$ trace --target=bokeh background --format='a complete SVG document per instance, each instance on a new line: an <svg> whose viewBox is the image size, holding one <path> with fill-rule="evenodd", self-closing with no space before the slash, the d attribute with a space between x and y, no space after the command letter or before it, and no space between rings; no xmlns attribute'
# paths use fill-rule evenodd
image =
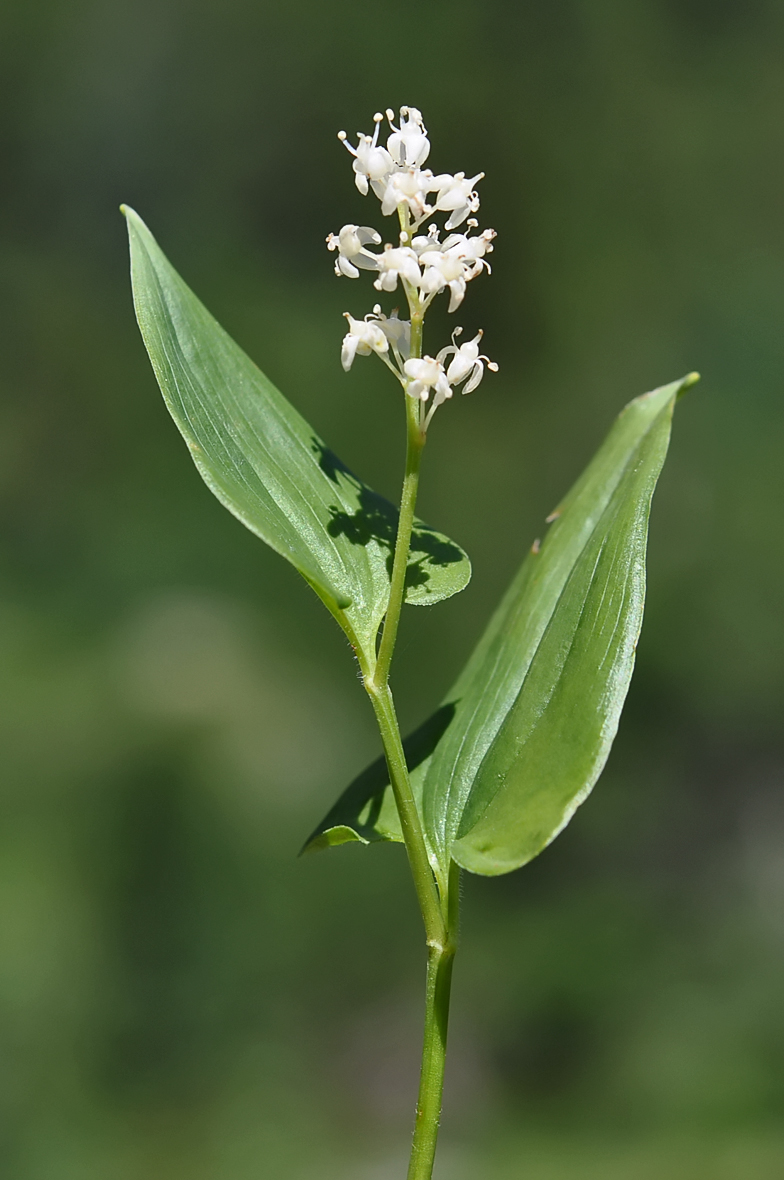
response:
<svg viewBox="0 0 784 1180"><path fill-rule="evenodd" d="M121 201L139 210L187 281L350 466L390 498L398 494L403 434L398 390L372 357L344 376L338 360L344 309L363 315L374 299L369 283L335 279L323 237L345 222L370 219L335 131L368 129L375 109L410 102L424 109L436 170L484 170L482 221L498 229L493 277L474 282L459 319L502 365L477 393L440 411L428 450L421 513L463 543L475 562L472 586L448 604L405 612L394 686L406 727L427 715L461 665L519 560L628 398L698 368L704 379L679 406L670 457L653 507L648 610L634 683L615 749L598 788L567 831L535 863L504 879L465 881L464 945L457 966L440 1180L765 1180L784 1175L784 742L782 738L784 511L784 6L771 0L425 0L414 9L359 0L6 0L0 11L0 487L2 494L0 933L0 1162L10 1180L394 1180L404 1174L418 1060L423 978L422 935L401 849L351 847L296 860L298 846L347 780L378 752L373 723L344 640L305 583L226 513L203 487L161 401L132 316ZM436 348L449 325L442 311L429 319Z"/></svg>

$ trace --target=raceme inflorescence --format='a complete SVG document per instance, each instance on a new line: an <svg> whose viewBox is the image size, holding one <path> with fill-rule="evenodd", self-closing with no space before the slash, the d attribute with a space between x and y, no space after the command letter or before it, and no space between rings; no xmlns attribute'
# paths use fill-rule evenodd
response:
<svg viewBox="0 0 784 1180"><path fill-rule="evenodd" d="M397 127L392 110L385 111L390 130L385 148L378 143L384 115L375 113L373 135L357 132L357 147L351 146L344 130L338 134L352 156L356 187L364 197L372 190L380 202L382 216L394 217L399 225L396 242L384 242L381 234L371 227L348 224L326 238L328 249L336 254L335 274L356 280L362 270L375 273L374 286L378 292L393 293L401 287L407 302L409 318L399 318L397 308L386 316L377 302L372 311L359 320L346 311L349 329L343 340L341 362L348 371L357 355L377 354L401 383L407 396L419 402L419 420L425 431L438 407L462 384L464 393L471 393L481 381L485 365L494 372L499 367L480 352L481 328L471 340L457 344L463 330L459 325L452 333L452 340L434 356L422 355L422 325L426 312L440 292L448 292L450 314L463 303L468 282L491 269L486 257L493 250L494 229L479 232L476 217L480 203L475 187L483 173L468 178L464 172L435 174L425 166L431 146L420 110L403 105ZM444 227L429 219L442 216Z"/></svg>

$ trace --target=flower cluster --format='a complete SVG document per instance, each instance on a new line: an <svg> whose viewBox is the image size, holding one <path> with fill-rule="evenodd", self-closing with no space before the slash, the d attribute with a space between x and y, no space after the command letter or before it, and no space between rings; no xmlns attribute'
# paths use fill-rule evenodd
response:
<svg viewBox="0 0 784 1180"><path fill-rule="evenodd" d="M402 106L398 126L390 109L385 112L391 129L385 147L378 143L383 114L375 114L373 136L358 133L357 147L350 146L344 131L338 134L352 156L356 187L365 196L371 189L381 203L382 215L398 215L400 230L397 242L382 245L382 236L371 227L348 224L326 238L328 249L336 254L335 274L357 279L361 269L375 272L374 287L381 292L395 293L400 283L407 299L410 320L384 315L379 305L361 321L346 313L349 325L341 353L343 368L349 370L356 355L375 353L391 368L410 397L419 401L421 428L426 429L436 408L453 395L454 387L463 384L463 393L473 392L482 377L485 365L494 372L498 366L479 353L481 330L469 343L455 343L463 329L456 328L451 343L434 357L421 355L421 330L425 312L441 290L449 293L449 312L454 312L464 300L467 283L490 267L485 256L492 252L495 231L476 232L479 198L474 188L484 173L468 178L465 173L435 174L424 166L430 154L430 144L420 111ZM423 231L424 222L439 214L447 214L443 230L434 221Z"/></svg>

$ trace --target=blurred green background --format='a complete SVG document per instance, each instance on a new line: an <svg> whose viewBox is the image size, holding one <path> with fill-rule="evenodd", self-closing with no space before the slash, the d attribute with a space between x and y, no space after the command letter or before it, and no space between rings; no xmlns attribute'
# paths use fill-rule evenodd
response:
<svg viewBox="0 0 784 1180"><path fill-rule="evenodd" d="M375 360L340 371L341 312L363 315L374 300L370 283L335 279L323 237L347 221L371 221L335 132L369 128L375 109L412 102L425 112L435 170L484 170L482 223L498 229L493 277L474 282L458 319L470 334L480 325L501 373L439 413L428 450L421 513L471 552L476 573L468 591L444 605L405 612L394 683L404 725L419 723L452 680L520 559L627 399L698 368L704 379L679 406L671 454L653 507L648 614L627 711L605 776L570 828L534 864L502 880L466 879L464 945L458 960L440 1180L765 1180L784 1175L784 805L782 786L784 415L784 6L772 0L428 0L411 9L354 0L137 0L6 0L0 12L0 487L2 494L0 937L0 1161L8 1180L395 1180L404 1173L418 1060L424 963L420 925L401 849L350 847L297 861L297 847L348 779L378 752L373 722L343 638L305 584L211 499L165 412L132 316L121 200L135 206L196 292L352 468L391 498L398 494L403 434L399 392ZM429 317L432 346L446 342L444 311Z"/></svg>

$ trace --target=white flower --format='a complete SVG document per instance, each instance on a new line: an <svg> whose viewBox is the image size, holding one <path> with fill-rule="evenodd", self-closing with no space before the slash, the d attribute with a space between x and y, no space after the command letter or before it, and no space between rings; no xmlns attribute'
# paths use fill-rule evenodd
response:
<svg viewBox="0 0 784 1180"><path fill-rule="evenodd" d="M478 195L474 190L474 185L485 176L483 172L469 179L463 171L453 175L445 174L434 177L431 186L432 191L438 192L435 210L444 212L449 211L450 215L446 223L446 229L451 230L463 223L469 214L477 211L480 203Z"/></svg>
<svg viewBox="0 0 784 1180"><path fill-rule="evenodd" d="M349 313L344 313L349 323L349 332L344 336L341 354L341 362L345 372L350 369L356 355L369 355L374 351L380 355L387 353L389 346L387 337L379 325L372 317L359 321L355 320Z"/></svg>
<svg viewBox="0 0 784 1180"><path fill-rule="evenodd" d="M421 286L424 293L429 294L439 291L448 286L450 290L449 312L454 312L464 298L469 268L458 252L448 252L441 250L423 252L420 261L425 268Z"/></svg>
<svg viewBox="0 0 784 1180"><path fill-rule="evenodd" d="M457 385L468 379L463 390L464 395L473 392L481 381L484 371L484 362L492 372L498 371L498 365L479 353L479 346L483 333L480 329L474 339L465 343L458 347L455 343L455 337L462 333L462 328L456 328L453 334L453 344L439 351L436 360L443 365L449 355L454 354L446 373L447 381L452 385Z"/></svg>
<svg viewBox="0 0 784 1180"><path fill-rule="evenodd" d="M386 337L395 352L403 359L408 357L410 350L410 339L411 325L410 321L398 319L396 310L388 317L384 315L379 304L376 304L373 309L372 317L368 316L367 319L375 319L379 327Z"/></svg>
<svg viewBox="0 0 784 1180"><path fill-rule="evenodd" d="M409 247L399 247L395 248L387 244L382 254L378 256L378 264L379 276L374 283L376 289L390 292L396 290L398 277L403 279L413 286L418 286L421 280L421 275L416 253Z"/></svg>
<svg viewBox="0 0 784 1180"><path fill-rule="evenodd" d="M433 177L431 171L409 168L393 172L387 179L383 190L381 211L384 216L391 215L400 204L407 205L415 222L433 211L427 203L427 195L432 184Z"/></svg>
<svg viewBox="0 0 784 1180"><path fill-rule="evenodd" d="M451 234L443 244L443 249L450 250L459 246L463 258L476 260L483 259L484 255L493 251L492 242L497 235L495 230L488 228L482 234L472 237L468 237L463 234ZM476 223L472 218L468 224L475 227ZM490 271L489 265L485 262L483 265Z"/></svg>
<svg viewBox="0 0 784 1180"><path fill-rule="evenodd" d="M358 132L358 144L356 149L348 143L345 131L338 132L338 137L345 145L348 151L355 157L353 165L356 186L362 195L366 195L368 191L368 181L372 182L375 192L377 186L394 168L394 162L388 151L378 145L379 126L383 119L383 115L377 112L374 116L375 127L373 137Z"/></svg>
<svg viewBox="0 0 784 1180"><path fill-rule="evenodd" d="M419 168L426 160L431 149L420 111L414 107L400 107L400 127L396 129L393 122L394 112L388 108L386 113L392 132L387 141L387 150L397 165Z"/></svg>
<svg viewBox="0 0 784 1180"><path fill-rule="evenodd" d="M326 240L329 251L339 251L335 266L335 272L338 276L343 275L352 278L360 277L358 268L376 270L378 265L377 257L364 248L370 243L377 245L381 243L381 236L370 227L361 227L351 224L343 225L338 235L330 233Z"/></svg>
<svg viewBox="0 0 784 1180"><path fill-rule="evenodd" d="M430 248L423 250L419 257L420 264L425 268L421 288L426 294L439 291L448 286L450 290L449 313L454 312L463 300L467 282L474 278L485 268L489 271L490 267L483 257L485 253L492 251L492 241L496 231L488 230L481 235L471 238L461 234L450 235L442 244L433 238Z"/></svg>
<svg viewBox="0 0 784 1180"><path fill-rule="evenodd" d="M413 238L411 242L411 246L419 257L426 251L434 249L441 250L441 244L439 240L439 228L435 223L428 227L428 235L419 235Z"/></svg>
<svg viewBox="0 0 784 1180"><path fill-rule="evenodd" d="M408 380L406 387L407 394L416 399L427 401L432 391L435 391L433 409L452 396L452 390L448 382L443 365L439 360L426 356L422 358L411 358L404 363L404 373Z"/></svg>

